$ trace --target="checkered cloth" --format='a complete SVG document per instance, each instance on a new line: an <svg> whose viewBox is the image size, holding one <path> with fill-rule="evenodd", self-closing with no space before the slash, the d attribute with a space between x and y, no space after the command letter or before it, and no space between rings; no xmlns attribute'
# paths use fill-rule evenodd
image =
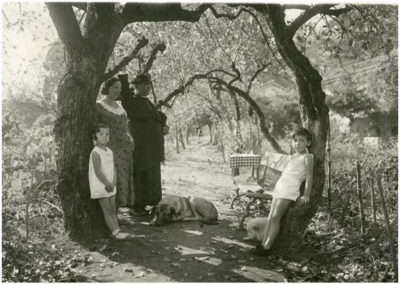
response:
<svg viewBox="0 0 400 284"><path fill-rule="evenodd" d="M230 167L232 168L249 167L253 167L257 168L260 167L261 157L260 155L248 154L235 154L230 156Z"/></svg>

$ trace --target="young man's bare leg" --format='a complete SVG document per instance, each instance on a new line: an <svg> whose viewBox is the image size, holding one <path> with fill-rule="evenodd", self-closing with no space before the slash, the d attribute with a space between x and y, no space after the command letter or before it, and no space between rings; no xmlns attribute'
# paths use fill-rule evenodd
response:
<svg viewBox="0 0 400 284"><path fill-rule="evenodd" d="M278 199L275 206L275 209L270 219L269 218L270 229L267 240L266 241L263 245L264 249L270 249L272 246L274 241L279 233L280 227L280 222L288 208L292 203L293 202L292 200L284 199Z"/></svg>

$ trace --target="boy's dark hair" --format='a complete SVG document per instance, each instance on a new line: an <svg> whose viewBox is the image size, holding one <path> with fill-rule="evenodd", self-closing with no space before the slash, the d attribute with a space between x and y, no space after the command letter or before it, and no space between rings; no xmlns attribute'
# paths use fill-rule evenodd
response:
<svg viewBox="0 0 400 284"><path fill-rule="evenodd" d="M312 141L312 134L305 128L300 127L296 129L295 129L292 134L292 139L296 136L302 136L306 137L307 141Z"/></svg>
<svg viewBox="0 0 400 284"><path fill-rule="evenodd" d="M96 140L96 133L100 132L100 129L105 128L110 129L110 128L107 124L101 123L97 123L96 125L95 123L94 129L94 133L93 131L92 136L93 140Z"/></svg>
<svg viewBox="0 0 400 284"><path fill-rule="evenodd" d="M115 77L111 77L111 78L107 80L102 84L100 92L102 93L100 94L107 95L109 90L114 83L118 81L119 81L119 79Z"/></svg>

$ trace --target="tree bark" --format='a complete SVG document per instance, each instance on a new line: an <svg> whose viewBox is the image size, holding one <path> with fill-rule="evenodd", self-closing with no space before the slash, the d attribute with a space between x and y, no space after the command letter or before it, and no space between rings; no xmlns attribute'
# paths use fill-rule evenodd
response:
<svg viewBox="0 0 400 284"><path fill-rule="evenodd" d="M182 130L183 129L179 128L179 139L181 143L182 147L183 151L184 150L186 149L183 136Z"/></svg>
<svg viewBox="0 0 400 284"><path fill-rule="evenodd" d="M88 172L89 156L93 146L91 135L93 128L95 115L94 111L94 105L102 80L103 73L95 73L90 70L103 67L101 61L110 55L98 55L94 57L83 52L78 56L68 56L67 62L70 67L59 84L58 99L58 114L54 129L55 135L55 141L58 148L57 163L59 182L57 189L64 213L65 221L65 227L73 240L82 240L92 237L104 237L107 231L102 212L97 200L91 200L88 179Z"/></svg>
<svg viewBox="0 0 400 284"><path fill-rule="evenodd" d="M218 129L219 126L217 124L217 128L214 129L216 129L212 145L214 146L219 145L219 135L220 137ZM219 146L218 149L219 151Z"/></svg>
<svg viewBox="0 0 400 284"><path fill-rule="evenodd" d="M207 124L209 129L210 139L208 143L208 144L212 144L213 142L213 138L212 129L213 131L212 127L212 123L208 123L210 124Z"/></svg>
<svg viewBox="0 0 400 284"><path fill-rule="evenodd" d="M189 145L190 145L189 136L190 138L190 133L191 127L190 129L190 125L189 123L186 127L185 134L186 132L185 138L186 136L186 144Z"/></svg>

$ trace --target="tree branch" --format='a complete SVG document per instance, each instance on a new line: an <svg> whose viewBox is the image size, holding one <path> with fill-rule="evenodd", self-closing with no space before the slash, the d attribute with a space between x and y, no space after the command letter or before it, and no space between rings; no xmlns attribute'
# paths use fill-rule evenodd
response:
<svg viewBox="0 0 400 284"><path fill-rule="evenodd" d="M188 79L188 81L167 95L164 100L159 100L158 105L157 103L156 108L160 108L162 105L167 103L172 99L178 95L184 92L185 89L194 83L195 80L200 79L204 79L208 78L209 75L215 72L221 72L235 76L224 70L219 69L215 69L208 72L204 74L197 74Z"/></svg>
<svg viewBox="0 0 400 284"><path fill-rule="evenodd" d="M80 25L87 12L88 11L84 11L84 12L81 17L78 23L78 25Z"/></svg>
<svg viewBox="0 0 400 284"><path fill-rule="evenodd" d="M285 68L281 62L277 57L270 44L269 38L267 36L264 31L263 27L255 14L251 11L247 9L245 11L251 15L256 21L261 30L261 31L266 42L268 48L271 52L273 56L278 63L282 68L282 69L286 74L286 70ZM260 8L258 4L257 6L258 9L255 9L258 11L262 10L263 9L262 5Z"/></svg>
<svg viewBox="0 0 400 284"><path fill-rule="evenodd" d="M12 23L10 22L3 9L2 12L2 13L4 17L10 26L11 25L14 25L18 22Z"/></svg>
<svg viewBox="0 0 400 284"><path fill-rule="evenodd" d="M82 3L78 2L71 2L71 5L81 10L86 11L87 11L87 3L81 2Z"/></svg>
<svg viewBox="0 0 400 284"><path fill-rule="evenodd" d="M346 8L339 9L335 9L331 10L331 8L338 4L319 4L312 6L296 18L288 27L288 33L291 39L293 37L299 28L306 23L310 19L318 14L331 15L338 16L345 13L353 9L348 7Z"/></svg>
<svg viewBox="0 0 400 284"><path fill-rule="evenodd" d="M259 118L259 122L261 131L264 135L264 136L275 150L280 153L286 154L275 139L271 135L266 124L266 122L264 114L256 102L250 97L248 93L234 86L230 85L226 82L220 78L212 77L212 79L224 86L230 90L235 92L244 99L245 99L248 104L253 108Z"/></svg>
<svg viewBox="0 0 400 284"><path fill-rule="evenodd" d="M166 103L184 91L185 88L193 84L195 80L202 79L207 79L211 82L217 83L222 85L226 87L229 91L237 93L240 96L252 107L258 116L260 121L260 128L265 137L276 151L280 153L285 153L278 143L270 134L266 123L264 114L256 102L250 97L248 93L236 87L231 85L225 81L217 77L211 76L210 75L215 72L220 72L220 70L212 70L204 74L197 74L190 78L185 84L185 85L180 87L169 94L167 96L162 103ZM160 100L156 107L159 108L161 107Z"/></svg>
<svg viewBox="0 0 400 284"><path fill-rule="evenodd" d="M237 15L231 14L227 14L216 12L218 11L214 8L216 7L211 6L210 9L212 12L215 18L227 18L231 20L233 20L239 17L243 11L246 11L243 8L239 10L236 14Z"/></svg>
<svg viewBox="0 0 400 284"><path fill-rule="evenodd" d="M235 73L237 75L233 76L233 78L229 83L229 85L231 85L236 81L241 81L241 74L239 70L236 66L235 62L233 61L231 65L231 67Z"/></svg>
<svg viewBox="0 0 400 284"><path fill-rule="evenodd" d="M75 16L71 3L52 2L45 3L49 10L50 15L60 38L68 50L82 50L85 43L82 35L80 29L79 25Z"/></svg>
<svg viewBox="0 0 400 284"><path fill-rule="evenodd" d="M251 78L248 85L247 89L247 93L251 93L250 92L253 82L261 72L263 72L270 64L271 66L271 62L270 62L266 64L263 64L261 68L257 69L256 71Z"/></svg>
<svg viewBox="0 0 400 284"><path fill-rule="evenodd" d="M282 7L284 10L291 9L306 10L310 8L311 7L310 5L298 4L285 4L287 5L282 5Z"/></svg>
<svg viewBox="0 0 400 284"><path fill-rule="evenodd" d="M150 22L173 21L178 21L197 22L205 11L214 5L210 3L205 3L200 5L197 9L192 11L183 9L182 8L180 3L137 3L131 2L126 4L122 12L123 22L124 26L130 23L137 22Z"/></svg>
<svg viewBox="0 0 400 284"><path fill-rule="evenodd" d="M116 4L117 3L115 3L96 2L94 4L96 11L96 12L99 16L100 19L108 20L112 15L114 12L114 8Z"/></svg>
<svg viewBox="0 0 400 284"><path fill-rule="evenodd" d="M166 49L166 44L164 43L159 43L154 47L148 60L147 61L143 70L143 73L148 73L148 72L151 68L155 59L156 59L156 54L159 52L164 52Z"/></svg>
<svg viewBox="0 0 400 284"><path fill-rule="evenodd" d="M125 66L135 58L140 50L148 44L148 40L144 37L141 38L143 39L138 40L138 42L136 46L131 53L127 56L123 57L123 58L113 69L109 69L109 70L103 77L103 82L110 78L116 74L121 70L123 66Z"/></svg>
<svg viewBox="0 0 400 284"><path fill-rule="evenodd" d="M219 109L215 106L214 105L211 99L209 98L208 98L200 93L197 93L197 97L198 96L202 98L207 102L208 102L209 106L209 109L213 112L218 116L218 118L222 119L223 118L221 113Z"/></svg>

